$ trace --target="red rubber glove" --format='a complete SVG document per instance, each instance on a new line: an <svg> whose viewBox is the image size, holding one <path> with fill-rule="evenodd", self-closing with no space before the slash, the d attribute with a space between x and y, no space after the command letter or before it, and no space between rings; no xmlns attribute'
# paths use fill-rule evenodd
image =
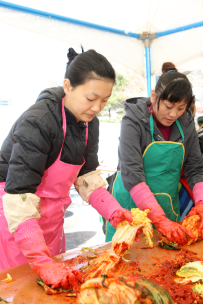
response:
<svg viewBox="0 0 203 304"><path fill-rule="evenodd" d="M118 227L116 226L122 222L122 221L127 220L129 224L131 224L133 220L133 218L130 211L126 209L122 208L124 209L119 209L114 212L109 220L111 224L114 228ZM137 241L139 242L140 240L138 236L141 232L142 234L142 227L140 227L137 232L136 234L135 241Z"/></svg>
<svg viewBox="0 0 203 304"><path fill-rule="evenodd" d="M187 243L188 241L187 236L191 237L191 238L195 239L195 236L186 228L182 226L178 223L172 221L165 217L162 218L162 217L157 216L157 218L155 222L154 223L157 229L165 236L166 236L169 241L174 243L174 242L180 245L188 244Z"/></svg>
<svg viewBox="0 0 203 304"><path fill-rule="evenodd" d="M32 268L42 279L46 284L51 285L52 288L61 287L65 289L70 289L74 286L78 285L79 282L83 282L83 280L79 270L66 267L64 264L53 261L50 256L50 253L46 245L41 228L40 228L36 219L29 219L19 225L14 234L15 241L17 245L21 250L26 258L28 259L29 263Z"/></svg>
<svg viewBox="0 0 203 304"><path fill-rule="evenodd" d="M114 228L116 228L118 224L119 224L123 221L126 220L131 224L133 220L133 218L130 211L126 209L122 208L123 209L119 209L114 212L111 216L110 220L109 221Z"/></svg>
<svg viewBox="0 0 203 304"><path fill-rule="evenodd" d="M153 194L148 187L145 182L143 182L133 187L130 191L131 196L133 200L139 209L143 211L150 208L150 212L148 214L148 218L150 218L152 222L159 231L171 242L175 242L178 244L182 245L187 243L187 236L189 236L195 240L195 236L186 228L177 223L172 221L167 218L165 213L161 207L158 203Z"/></svg>
<svg viewBox="0 0 203 304"><path fill-rule="evenodd" d="M140 227L137 231L135 239L135 241L139 242L140 241L139 237L139 234L143 233L142 232L143 227Z"/></svg>
<svg viewBox="0 0 203 304"><path fill-rule="evenodd" d="M194 215L199 215L201 217L201 221L198 232L201 233L202 233L202 239L203 237L203 230L202 232L203 228L203 201L199 201L191 210L186 217L188 217Z"/></svg>
<svg viewBox="0 0 203 304"><path fill-rule="evenodd" d="M80 272L78 269L68 268L63 264L57 263L53 261L53 262L45 264L39 264L35 263L32 267L35 272L37 272L37 273L46 284L51 285L51 288L54 288L61 287L65 289L70 289L75 286L78 286L78 282L83 282L83 280Z"/></svg>

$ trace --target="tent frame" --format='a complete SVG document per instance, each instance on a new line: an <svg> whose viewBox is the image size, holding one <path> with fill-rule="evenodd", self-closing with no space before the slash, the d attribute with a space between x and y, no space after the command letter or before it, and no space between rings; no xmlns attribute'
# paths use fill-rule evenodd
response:
<svg viewBox="0 0 203 304"><path fill-rule="evenodd" d="M203 26L203 21L168 30L151 34L147 33L139 34L135 33L104 26L75 19L55 14L39 10L34 9L27 7L0 0L0 7L2 7L30 14L39 16L64 22L78 25L95 29L99 30L129 37L138 39L143 40L145 51L146 75L147 85L147 94L149 98L151 91L151 67L150 44L150 40L168 35L173 34L184 31Z"/></svg>

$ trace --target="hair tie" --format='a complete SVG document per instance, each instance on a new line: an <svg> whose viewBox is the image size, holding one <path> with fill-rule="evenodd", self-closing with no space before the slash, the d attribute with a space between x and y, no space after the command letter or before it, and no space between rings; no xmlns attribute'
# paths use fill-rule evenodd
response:
<svg viewBox="0 0 203 304"><path fill-rule="evenodd" d="M168 70L170 71L166 71L169 72L177 72L174 70Z"/></svg>

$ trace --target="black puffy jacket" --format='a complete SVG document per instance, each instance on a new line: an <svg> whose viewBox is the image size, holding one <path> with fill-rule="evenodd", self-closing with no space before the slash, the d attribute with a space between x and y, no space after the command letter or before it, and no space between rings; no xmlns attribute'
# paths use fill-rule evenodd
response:
<svg viewBox="0 0 203 304"><path fill-rule="evenodd" d="M62 87L47 89L42 92L37 99L36 103L23 113L14 124L7 137L4 141L0 153L0 182L6 181L5 190L9 194L28 193L35 193L37 187L40 183L45 170L51 166L56 160L61 148L63 140L62 119L62 99L65 95ZM60 160L66 163L77 165L82 165L84 156L86 162L80 171L79 176L95 170L98 165L98 159L99 123L97 116L88 124L88 140L86 149L85 147L86 125L82 120L78 124L74 116L69 110L65 108L66 120L66 134L61 156Z"/></svg>

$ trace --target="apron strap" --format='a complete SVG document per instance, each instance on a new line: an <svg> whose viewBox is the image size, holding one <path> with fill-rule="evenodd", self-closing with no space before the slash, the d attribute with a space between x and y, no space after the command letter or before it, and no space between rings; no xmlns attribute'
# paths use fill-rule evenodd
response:
<svg viewBox="0 0 203 304"><path fill-rule="evenodd" d="M66 132L66 117L64 107L64 97L62 100L62 116L63 124L62 126L64 137L60 152L57 158L57 160L60 160L61 155L62 151L65 138ZM88 122L86 122L86 134L85 147L87 146L88 136Z"/></svg>
<svg viewBox="0 0 203 304"><path fill-rule="evenodd" d="M64 142L66 133L66 117L64 107L64 97L62 100L62 117L63 125L62 123L63 134L64 136L63 141L60 152L57 158L57 160L60 160L61 155Z"/></svg>
<svg viewBox="0 0 203 304"><path fill-rule="evenodd" d="M184 134L181 126L178 120L175 121L180 133L182 137L182 143L184 143Z"/></svg>
<svg viewBox="0 0 203 304"><path fill-rule="evenodd" d="M150 131L152 138L152 142L153 142L155 141L153 136L154 132L154 121L152 113L150 116ZM175 121L180 133L182 137L182 143L184 143L184 134L181 126L178 120ZM150 109L149 110L150 112Z"/></svg>
<svg viewBox="0 0 203 304"><path fill-rule="evenodd" d="M154 142L155 141L153 136L154 132L154 122L152 114L150 116L150 131L152 138L152 142Z"/></svg>
<svg viewBox="0 0 203 304"><path fill-rule="evenodd" d="M88 122L86 122L86 136L85 147L87 147L88 135Z"/></svg>

